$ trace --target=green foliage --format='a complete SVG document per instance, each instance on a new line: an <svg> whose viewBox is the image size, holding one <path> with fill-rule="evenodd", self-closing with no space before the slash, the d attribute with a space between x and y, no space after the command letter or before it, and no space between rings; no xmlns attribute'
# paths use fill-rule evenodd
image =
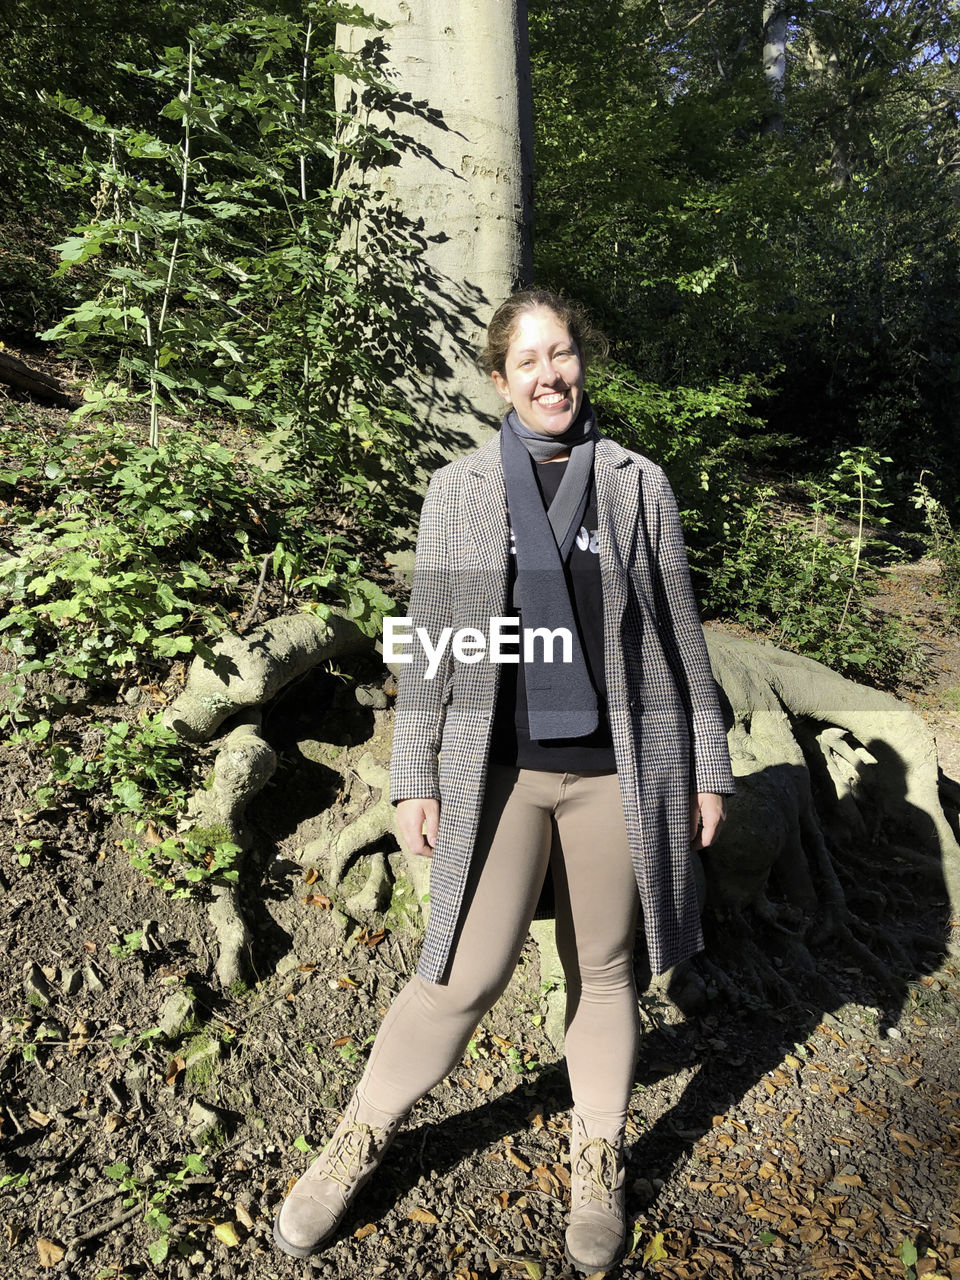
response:
<svg viewBox="0 0 960 1280"><path fill-rule="evenodd" d="M148 1247L148 1255L153 1266L159 1266L167 1259L173 1239L173 1220L168 1211L171 1201L190 1179L206 1174L206 1166L201 1156L191 1153L181 1159L179 1168L168 1172L159 1179L153 1170L138 1176L125 1161L119 1161L104 1167L104 1174L117 1183L124 1197L122 1203L125 1208L139 1207L142 1211L144 1224L157 1236Z"/></svg>
<svg viewBox="0 0 960 1280"><path fill-rule="evenodd" d="M137 122L107 117L78 100L57 95L57 107L92 135L81 161L61 167L62 181L94 192L95 214L58 247L64 269L76 274L78 304L43 336L109 370L117 396L147 399L151 414L150 442L159 441L159 410L203 403L238 415L270 433L272 448L285 465L332 477L348 489L356 510L370 505L369 486L388 469L406 471L400 432L410 424L373 347L359 340L370 315L389 320L388 293L404 288L390 255L382 261L375 285L365 285L341 240L344 192L332 183L334 158L341 164L367 141L368 131L358 127L347 150L332 103L332 77L341 69L370 80L369 71L335 51L329 38L331 20L353 16L339 5L322 6L328 39L317 41L299 19L266 12L194 27L185 46L166 46L147 71L125 66L162 103L154 132Z"/></svg>
<svg viewBox="0 0 960 1280"><path fill-rule="evenodd" d="M151 824L141 818L135 823L140 836L124 840L124 847L130 856L131 864L139 870L153 883L173 897L187 897L199 886L210 883L233 885L239 878L238 860L242 851L223 830L215 829L202 830L196 829L180 836L163 839L152 838Z"/></svg>
<svg viewBox="0 0 960 1280"><path fill-rule="evenodd" d="M931 464L954 481L960 476L953 439L960 379L960 235L952 96L960 27L957 11L916 2L869 11L851 1L805 8L792 19L782 131L763 132L773 113L764 77L761 20L726 0L697 15L676 4L642 5L623 0L591 0L588 21L582 5L531 0L537 175L536 275L584 300L613 340L617 361L664 391L688 387L703 392L752 376L772 395L753 410L775 435L799 441L790 459L802 471L861 443L893 457L899 472Z"/></svg>
<svg viewBox="0 0 960 1280"><path fill-rule="evenodd" d="M774 488L763 485L732 510L722 559L712 572L709 608L747 626L783 646L811 657L841 672L885 685L894 681L914 655L899 625L869 605L870 590L878 575L872 560L893 550L876 532L888 522L879 468L890 460L861 449L843 451L836 466L819 485L809 485L812 519L791 518L776 508Z"/></svg>
<svg viewBox="0 0 960 1280"><path fill-rule="evenodd" d="M940 567L938 587L946 608L949 620L954 626L960 619L960 532L956 531L944 506L933 494L925 481L925 471L914 485L913 505L924 514L927 551L938 559Z"/></svg>

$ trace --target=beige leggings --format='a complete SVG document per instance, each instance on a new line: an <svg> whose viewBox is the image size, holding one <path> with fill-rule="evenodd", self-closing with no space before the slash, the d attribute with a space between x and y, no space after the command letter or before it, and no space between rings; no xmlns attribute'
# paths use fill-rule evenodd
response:
<svg viewBox="0 0 960 1280"><path fill-rule="evenodd" d="M575 1107L598 1127L616 1129L625 1115L634 1075L639 1023L632 959L639 898L628 846L616 773L565 774L491 767L459 931L446 981L435 985L415 975L397 996L381 1026L360 1084L363 1099L378 1110L401 1115L455 1067L482 1018L503 992L516 965L549 865L553 875L556 900L556 936L566 981L565 1052Z"/></svg>

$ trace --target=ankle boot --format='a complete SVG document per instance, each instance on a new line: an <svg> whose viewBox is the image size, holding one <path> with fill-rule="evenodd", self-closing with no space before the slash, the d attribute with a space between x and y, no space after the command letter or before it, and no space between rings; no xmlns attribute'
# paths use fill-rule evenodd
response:
<svg viewBox="0 0 960 1280"><path fill-rule="evenodd" d="M384 1114L366 1104L357 1090L353 1095L335 1132L319 1156L293 1186L275 1216L274 1239L280 1249L293 1257L306 1258L318 1250L337 1229L355 1197L377 1169L405 1116Z"/></svg>
<svg viewBox="0 0 960 1280"><path fill-rule="evenodd" d="M566 1237L566 1256L571 1263L587 1274L610 1269L620 1262L625 1252L626 1230L624 1203L625 1168L622 1152L622 1130L612 1135L614 1140L599 1136L591 1137L589 1131L592 1124L573 1112L571 1124L571 1210Z"/></svg>

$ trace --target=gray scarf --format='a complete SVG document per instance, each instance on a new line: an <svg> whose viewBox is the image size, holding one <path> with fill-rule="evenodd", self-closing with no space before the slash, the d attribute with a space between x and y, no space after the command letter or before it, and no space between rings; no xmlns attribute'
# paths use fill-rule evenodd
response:
<svg viewBox="0 0 960 1280"><path fill-rule="evenodd" d="M586 395L573 425L562 436L546 437L523 426L514 409L505 416L501 429L501 454L510 519L515 536L517 578L513 602L520 612L522 629L568 630L572 639L572 663L544 662L544 644L535 644L536 661L524 665L530 738L538 741L586 736L596 729L599 718L597 698L584 657L564 569L588 502L596 441L599 437ZM570 458L558 492L547 512L536 478L533 459L550 459L569 449Z"/></svg>

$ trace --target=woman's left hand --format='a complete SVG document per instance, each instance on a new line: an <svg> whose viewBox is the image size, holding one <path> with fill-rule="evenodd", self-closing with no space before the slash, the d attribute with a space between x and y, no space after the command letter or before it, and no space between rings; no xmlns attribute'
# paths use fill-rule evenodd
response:
<svg viewBox="0 0 960 1280"><path fill-rule="evenodd" d="M697 793L691 797L691 848L697 850L709 846L715 838L725 818L725 799L722 795L711 793Z"/></svg>

